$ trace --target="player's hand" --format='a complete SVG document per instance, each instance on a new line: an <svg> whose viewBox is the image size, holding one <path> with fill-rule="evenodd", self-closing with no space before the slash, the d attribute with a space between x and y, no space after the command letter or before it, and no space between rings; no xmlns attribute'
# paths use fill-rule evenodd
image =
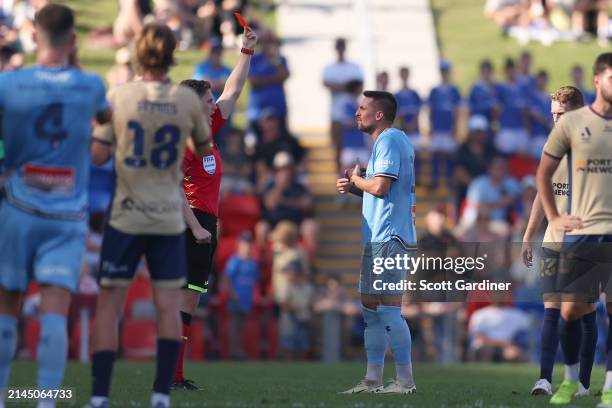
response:
<svg viewBox="0 0 612 408"><path fill-rule="evenodd" d="M192 232L195 238L197 243L200 244L210 243L211 241L211 233L207 230L201 226L197 228L192 230Z"/></svg>
<svg viewBox="0 0 612 408"><path fill-rule="evenodd" d="M339 193L341 194L345 194L349 192L350 192L351 183L350 182L348 178L340 178L338 179L337 180L336 187Z"/></svg>
<svg viewBox="0 0 612 408"><path fill-rule="evenodd" d="M361 171L359 163L358 162L352 170L351 174L351 178L357 176L358 178L361 174Z"/></svg>
<svg viewBox="0 0 612 408"><path fill-rule="evenodd" d="M525 266L529 268L532 266L533 262L533 248L531 242L527 241L524 241L521 248L521 257Z"/></svg>
<svg viewBox="0 0 612 408"><path fill-rule="evenodd" d="M575 229L579 229L583 228L583 224L581 218L576 216L568 215L562 215L549 221L553 228L566 232L571 231Z"/></svg>
<svg viewBox="0 0 612 408"><path fill-rule="evenodd" d="M250 49L254 49L258 41L258 39L257 35L254 31L250 30L245 30L242 36L242 46L245 48Z"/></svg>

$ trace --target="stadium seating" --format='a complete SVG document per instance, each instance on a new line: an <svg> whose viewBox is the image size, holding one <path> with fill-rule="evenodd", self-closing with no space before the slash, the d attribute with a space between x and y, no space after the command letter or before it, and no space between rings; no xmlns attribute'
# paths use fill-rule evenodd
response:
<svg viewBox="0 0 612 408"><path fill-rule="evenodd" d="M132 283L129 288L128 292L125 306L124 310L124 314L126 318L130 318L132 313L132 308L135 303L140 300L147 300L152 299L152 288L149 280L145 275L139 274Z"/></svg>
<svg viewBox="0 0 612 408"><path fill-rule="evenodd" d="M253 195L228 195L221 200L220 204L221 236L227 237L239 235L242 231L247 230L253 232L256 224L260 217L261 212L258 198Z"/></svg>
<svg viewBox="0 0 612 408"><path fill-rule="evenodd" d="M156 322L153 320L132 320L128 319L123 322L122 328L121 343L124 358L135 360L143 360L156 358L157 334Z"/></svg>

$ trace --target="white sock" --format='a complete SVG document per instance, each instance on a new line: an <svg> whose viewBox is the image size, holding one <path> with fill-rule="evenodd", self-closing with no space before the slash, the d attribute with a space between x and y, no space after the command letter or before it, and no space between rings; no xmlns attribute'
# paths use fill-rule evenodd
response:
<svg viewBox="0 0 612 408"><path fill-rule="evenodd" d="M108 397L98 396L92 396L90 400L91 405L94 406L98 406L108 401Z"/></svg>
<svg viewBox="0 0 612 408"><path fill-rule="evenodd" d="M165 407L169 407L170 405L170 399L169 395L165 394L157 393L153 393L151 400L151 406L155 406L160 403L164 405Z"/></svg>
<svg viewBox="0 0 612 408"><path fill-rule="evenodd" d="M605 382L603 390L605 391L609 391L612 390L612 371L607 371L606 374L605 378Z"/></svg>
<svg viewBox="0 0 612 408"><path fill-rule="evenodd" d="M382 383L384 366L378 365L372 365L368 364L367 367L366 376L366 380L370 381L374 381L378 383Z"/></svg>
<svg viewBox="0 0 612 408"><path fill-rule="evenodd" d="M37 406L37 408L55 408L56 406L55 401L53 400L39 400Z"/></svg>
<svg viewBox="0 0 612 408"><path fill-rule="evenodd" d="M564 379L576 382L579 380L579 364L577 363L573 365L565 365L565 375Z"/></svg>
<svg viewBox="0 0 612 408"><path fill-rule="evenodd" d="M401 364L396 364L396 370L397 380L402 383L407 385L411 385L414 383L412 369L412 365L410 364L400 365Z"/></svg>

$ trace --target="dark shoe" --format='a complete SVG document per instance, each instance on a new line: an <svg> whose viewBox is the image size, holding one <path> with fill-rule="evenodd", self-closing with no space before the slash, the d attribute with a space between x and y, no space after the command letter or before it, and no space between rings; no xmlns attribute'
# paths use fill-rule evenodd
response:
<svg viewBox="0 0 612 408"><path fill-rule="evenodd" d="M203 389L199 387L193 382L195 381L192 380L184 379L180 381L172 384L171 386L171 390L182 390L195 391L199 391Z"/></svg>

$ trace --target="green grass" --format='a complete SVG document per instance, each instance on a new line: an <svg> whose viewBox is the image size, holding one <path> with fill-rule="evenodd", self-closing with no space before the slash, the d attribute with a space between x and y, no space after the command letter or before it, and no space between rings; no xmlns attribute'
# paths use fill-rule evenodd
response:
<svg viewBox="0 0 612 408"><path fill-rule="evenodd" d="M531 397L529 393L538 373L537 367L532 365L459 364L444 366L436 364L416 364L415 375L418 391L416 395L406 396L358 395L351 396L337 395L337 392L353 385L363 375L364 365L357 363L346 363L331 365L316 363L276 363L250 362L246 363L213 363L191 364L185 368L188 376L204 386L205 390L197 392L178 391L172 394L173 407L263 407L324 408L335 407L380 408L455 407L460 408L544 407L549 406L547 397ZM122 362L115 365L115 375L112 387L112 407L148 406L155 367L150 363L128 363ZM78 407L88 400L90 387L90 369L88 365L71 362L66 371L65 387L75 389ZM10 385L14 387L32 387L35 383L35 365L30 362L19 362L12 368ZM603 381L603 369L597 367L593 374L592 391L600 391ZM576 400L572 407L594 407L599 398L592 396ZM391 377L394 370L392 364L388 364L385 377ZM560 382L561 367L557 367L555 385Z"/></svg>
<svg viewBox="0 0 612 408"><path fill-rule="evenodd" d="M586 73L590 72L590 68L597 55L605 51L594 42L585 43L567 42L560 42L547 47L539 43L531 43L526 47L522 47L512 38L504 38L495 23L485 18L482 13L484 5L483 0L432 0L441 55L453 62L453 76L463 92L467 92L470 86L478 78L478 62L484 58L489 58L496 64L498 79L502 73L500 69L506 57L517 57L522 48L533 52L535 69L546 68L551 76L550 90L568 84L570 67L576 63L583 65Z"/></svg>

